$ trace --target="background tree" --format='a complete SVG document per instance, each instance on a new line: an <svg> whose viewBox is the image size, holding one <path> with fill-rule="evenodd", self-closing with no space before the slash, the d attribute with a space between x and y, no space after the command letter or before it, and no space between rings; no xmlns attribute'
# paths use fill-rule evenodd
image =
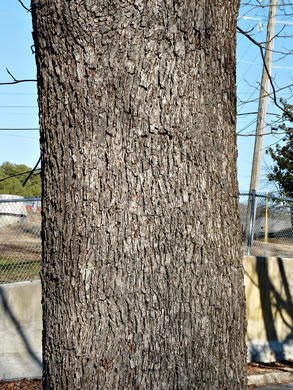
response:
<svg viewBox="0 0 293 390"><path fill-rule="evenodd" d="M278 185L281 194L293 198L293 128L289 126L293 121L293 106L284 102L283 101L286 111L283 117L284 123L278 127L281 131L281 132L285 133L285 137L282 139L283 143L281 145L277 144L275 148L269 148L267 153L269 153L275 163L268 175L268 179ZM290 207L291 211L291 228L293 233L293 202L288 202L288 206Z"/></svg>
<svg viewBox="0 0 293 390"><path fill-rule="evenodd" d="M7 194L18 195L26 197L41 197L41 179L39 173L34 174L30 178L24 187L23 184L28 176L31 169L24 164L15 164L8 162L4 162L0 167L0 194Z"/></svg>
<svg viewBox="0 0 293 390"><path fill-rule="evenodd" d="M274 164L271 171L268 175L269 180L275 182L278 186L282 195L293 197L293 129L290 125L293 121L293 106L285 103L284 104L288 113L283 115L283 120L287 121L282 124L279 128L281 132L285 132L285 136L282 140L282 144L277 144L275 148L269 148L268 152L273 160ZM289 120L289 127L288 125Z"/></svg>
<svg viewBox="0 0 293 390"><path fill-rule="evenodd" d="M235 100L235 45L236 23L239 1L233 0L168 2L164 1L54 1L32 0L32 10L38 75L43 183L43 356L45 389L189 389L245 389L246 383L245 310L236 173Z"/></svg>

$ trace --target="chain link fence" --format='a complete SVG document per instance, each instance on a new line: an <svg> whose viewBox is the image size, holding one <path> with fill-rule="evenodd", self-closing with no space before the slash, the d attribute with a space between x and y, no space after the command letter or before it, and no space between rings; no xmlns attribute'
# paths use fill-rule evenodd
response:
<svg viewBox="0 0 293 390"><path fill-rule="evenodd" d="M41 265L41 198L26 198L8 195L0 195L0 283L10 283L20 281L26 281L38 279ZM241 193L239 201L240 214L242 229L242 241L243 255L286 257L293 257L293 199L275 196L271 194L258 194L254 193Z"/></svg>
<svg viewBox="0 0 293 390"><path fill-rule="evenodd" d="M21 281L28 281L38 279L41 265L41 198L24 198L16 196L6 195L0 195L0 283L9 283Z"/></svg>
<svg viewBox="0 0 293 390"><path fill-rule="evenodd" d="M253 192L251 193L241 193L239 201L240 214L242 229L242 240L243 254L256 256L293 257L293 198L288 198L275 196L272 194L262 194Z"/></svg>

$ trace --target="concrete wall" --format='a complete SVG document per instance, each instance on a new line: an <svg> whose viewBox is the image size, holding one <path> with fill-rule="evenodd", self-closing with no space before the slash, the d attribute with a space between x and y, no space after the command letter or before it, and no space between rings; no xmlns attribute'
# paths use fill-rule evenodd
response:
<svg viewBox="0 0 293 390"><path fill-rule="evenodd" d="M266 362L293 358L293 259L253 257L245 257L244 260L248 326L247 331L248 361L262 361ZM42 373L41 352L42 315L41 310L41 285L39 281L0 285L0 380L24 377L40 377Z"/></svg>
<svg viewBox="0 0 293 390"><path fill-rule="evenodd" d="M248 357L248 361L259 361L266 362L289 359L293 359L293 304L292 300L293 294L293 258L275 258L253 257L244 257L247 316L247 335Z"/></svg>
<svg viewBox="0 0 293 390"><path fill-rule="evenodd" d="M40 281L26 282L0 285L0 380L29 377L42 377L42 372L41 354L42 348L41 344L42 332L41 288Z"/></svg>

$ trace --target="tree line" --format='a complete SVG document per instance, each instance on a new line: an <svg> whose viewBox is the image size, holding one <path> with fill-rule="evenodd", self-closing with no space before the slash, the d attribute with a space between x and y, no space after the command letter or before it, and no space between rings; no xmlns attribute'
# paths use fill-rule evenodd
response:
<svg viewBox="0 0 293 390"><path fill-rule="evenodd" d="M0 167L0 194L6 194L17 195L22 196L27 198L34 197L41 197L42 191L41 182L41 178L39 172L34 173L26 183L25 182L28 176L32 169L24 164L16 164L9 162L4 162Z"/></svg>

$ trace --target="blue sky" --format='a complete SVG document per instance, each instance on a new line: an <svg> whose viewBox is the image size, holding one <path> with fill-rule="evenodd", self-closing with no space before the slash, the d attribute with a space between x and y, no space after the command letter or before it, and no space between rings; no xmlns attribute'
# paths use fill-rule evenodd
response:
<svg viewBox="0 0 293 390"><path fill-rule="evenodd" d="M39 157L39 136L38 131L6 130L1 129L38 128L37 90L36 83L22 83L14 85L0 86L0 164L7 161L19 164L23 163L31 167L35 165ZM17 0L2 0L0 6L0 48L1 52L0 65L0 82L12 81L6 71L6 67L18 79L36 79L35 61L30 47L33 43L31 33L32 29L30 14L23 9ZM237 133L246 134L255 132L256 114L241 115L247 113L256 112L258 107L257 101L262 70L262 63L259 51L247 38L238 33L237 60L237 80L238 110ZM252 4L265 6L261 7L246 6L240 9L238 25L244 30L249 31L257 41L265 41L269 0L258 1L252 0ZM247 191L249 187L251 167L254 145L254 137L244 137L238 136L238 173L239 187L241 191ZM293 56L279 59L282 55L275 54L273 58L272 73L277 90L293 82ZM293 16L285 17L281 8L278 8L277 17L276 32L281 30L281 36L293 34ZM266 177L268 168L271 164L269 157L263 153L263 160L260 187L263 192L268 184ZM283 51L293 46L293 37L275 39L275 50ZM269 145L276 143L281 137L265 136L263 146L264 151ZM277 96L285 98L290 102L291 94L290 90L286 89L281 91ZM267 112L273 114L279 112L270 100ZM274 115L267 115L267 122L275 119ZM244 104L246 100L252 100L252 102ZM274 190L271 184L270 188Z"/></svg>
<svg viewBox="0 0 293 390"><path fill-rule="evenodd" d="M262 69L262 60L259 48L252 43L244 35L238 33L237 46L237 92L238 100L237 111L238 115L237 120L237 133L246 134L250 134L255 132L257 116L252 114L242 115L246 113L256 112L258 108L259 86L261 81ZM292 6L286 6L286 12L292 15L286 16L282 7L278 7L276 18L275 34L279 33L279 37L274 40L274 50L271 73L276 90L281 90L277 93L277 97L285 99L293 104L292 97L292 92L288 89L282 89L293 82L293 54L289 56L284 56L283 53L293 48L293 38L288 35L293 35L293 10ZM255 5L263 5L263 7L258 7L248 6L240 8L238 22L238 26L244 30L249 31L253 38L259 42L265 42L266 38L267 20L269 0L251 1ZM238 178L240 191L246 191L249 187L254 145L254 137L246 137L238 136ZM267 174L269 168L272 164L270 157L264 153L269 146L278 143L282 137L269 135L263 137L263 142L262 165L259 188L263 193L268 185L270 191L276 191L276 187L272 184L268 183ZM273 114L281 112L275 106L271 98L268 102L266 123L268 123L265 133L270 132L271 128L270 124L278 118ZM290 1L285 0L278 3L290 3ZM249 103L242 103L245 101L252 101Z"/></svg>
<svg viewBox="0 0 293 390"><path fill-rule="evenodd" d="M32 37L31 15L24 10L20 5L17 0L2 0L0 6L0 48L1 52L0 63L0 82L6 82L13 81L6 71L6 67L18 79L36 79L36 73L35 61L31 51ZM37 90L36 83L20 83L15 85L0 86L0 129L23 128L38 128ZM39 136L38 131L16 131L0 130L0 164L5 161L9 161L18 164L23 163L29 166L34 166L38 159L39 155Z"/></svg>

